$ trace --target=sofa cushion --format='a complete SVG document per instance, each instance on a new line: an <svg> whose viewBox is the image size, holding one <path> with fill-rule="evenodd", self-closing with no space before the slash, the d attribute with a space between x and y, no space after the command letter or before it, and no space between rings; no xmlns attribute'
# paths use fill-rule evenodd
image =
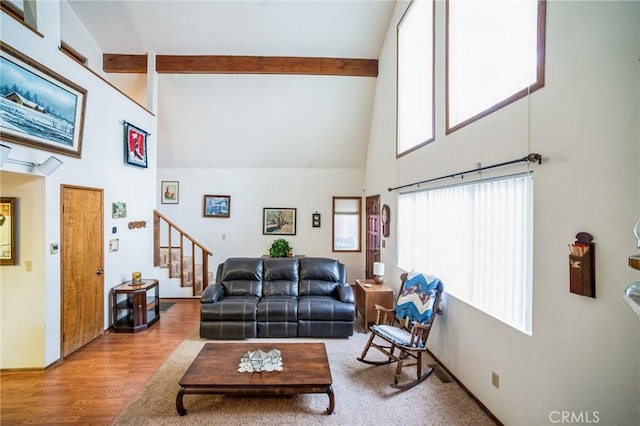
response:
<svg viewBox="0 0 640 426"><path fill-rule="evenodd" d="M314 295L310 296L303 296L298 299L298 320L305 320L328 321L353 321L355 316L355 308L353 304L349 303L343 303L329 296L323 296Z"/></svg>
<svg viewBox="0 0 640 426"><path fill-rule="evenodd" d="M300 279L303 280L311 279L334 282L339 282L344 280L344 277L341 277L340 264L337 259L321 258L305 257L300 259Z"/></svg>
<svg viewBox="0 0 640 426"><path fill-rule="evenodd" d="M262 297L263 260L260 258L229 258L224 263L220 276L219 283L225 288L225 297L230 296L251 296Z"/></svg>
<svg viewBox="0 0 640 426"><path fill-rule="evenodd" d="M264 272L262 293L263 297L282 296L298 296L298 284L299 276L298 259L290 258L268 258L264 260Z"/></svg>
<svg viewBox="0 0 640 426"><path fill-rule="evenodd" d="M325 258L300 258L300 272L299 295L302 296L312 295L325 296L336 296L335 290L338 285L343 284L344 276L341 265L338 260Z"/></svg>
<svg viewBox="0 0 640 426"><path fill-rule="evenodd" d="M259 298L254 296L229 296L217 302L213 303L206 303L201 305L201 321L256 321L257 309Z"/></svg>
<svg viewBox="0 0 640 426"><path fill-rule="evenodd" d="M272 296L263 298L260 300L257 306L257 320L260 321L276 322L291 321L297 321L298 315L298 299L294 296Z"/></svg>

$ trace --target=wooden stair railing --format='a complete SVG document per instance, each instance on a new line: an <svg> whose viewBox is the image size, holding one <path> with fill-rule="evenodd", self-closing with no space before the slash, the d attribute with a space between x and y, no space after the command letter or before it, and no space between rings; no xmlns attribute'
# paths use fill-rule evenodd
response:
<svg viewBox="0 0 640 426"><path fill-rule="evenodd" d="M189 241L191 246L191 252L190 273L192 285L192 296L199 296L209 283L209 276L208 259L213 253L197 241L168 218L158 211L154 209L154 266L160 266L161 240L161 223L167 223L168 248L168 260L169 276L174 277L172 269L173 265L171 252L174 250L179 250L179 264L181 268L179 276L182 287L185 287L184 261L185 239ZM202 280L199 285L196 277L196 246L201 250L202 269L201 267ZM178 234L178 239L177 243L171 242L174 232Z"/></svg>

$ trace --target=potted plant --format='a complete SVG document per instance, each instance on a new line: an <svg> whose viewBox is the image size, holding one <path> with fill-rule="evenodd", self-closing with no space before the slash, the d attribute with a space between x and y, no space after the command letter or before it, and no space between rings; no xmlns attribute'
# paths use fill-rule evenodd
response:
<svg viewBox="0 0 640 426"><path fill-rule="evenodd" d="M284 257L291 257L293 254L292 248L289 244L288 241L282 238L279 238L274 241L269 250L269 254L271 258Z"/></svg>

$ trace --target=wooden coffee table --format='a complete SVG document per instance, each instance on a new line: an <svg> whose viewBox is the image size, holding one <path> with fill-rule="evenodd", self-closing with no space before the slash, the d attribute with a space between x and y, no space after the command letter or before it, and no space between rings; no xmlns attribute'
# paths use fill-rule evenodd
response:
<svg viewBox="0 0 640 426"><path fill-rule="evenodd" d="M329 397L329 406L326 411L328 415L333 413L335 402L332 386L332 377L324 343L209 343L205 344L180 381L176 401L177 412L182 416L187 413L182 400L185 394L241 394L284 395L314 393L326 393ZM283 371L259 372L238 372L240 360L244 353L258 349L268 351L274 348L281 350Z"/></svg>

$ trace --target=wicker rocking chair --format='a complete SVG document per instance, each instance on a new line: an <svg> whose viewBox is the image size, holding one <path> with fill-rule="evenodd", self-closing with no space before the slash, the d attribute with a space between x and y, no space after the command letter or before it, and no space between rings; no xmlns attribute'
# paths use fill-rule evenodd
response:
<svg viewBox="0 0 640 426"><path fill-rule="evenodd" d="M434 368L429 366L423 373L422 356L427 350L426 342L436 315L444 287L440 280L434 277L421 274L413 274L409 276L405 273L401 275L402 283L395 309L389 309L375 304L378 314L377 322L370 329L370 336L358 360L365 363L375 365L383 365L398 362L392 387L403 390L409 389L424 381L433 372ZM398 384L403 366L416 366L416 379L403 384ZM384 354L388 359L380 361L365 359L370 348L375 348ZM409 360L410 364L406 364L405 360Z"/></svg>

